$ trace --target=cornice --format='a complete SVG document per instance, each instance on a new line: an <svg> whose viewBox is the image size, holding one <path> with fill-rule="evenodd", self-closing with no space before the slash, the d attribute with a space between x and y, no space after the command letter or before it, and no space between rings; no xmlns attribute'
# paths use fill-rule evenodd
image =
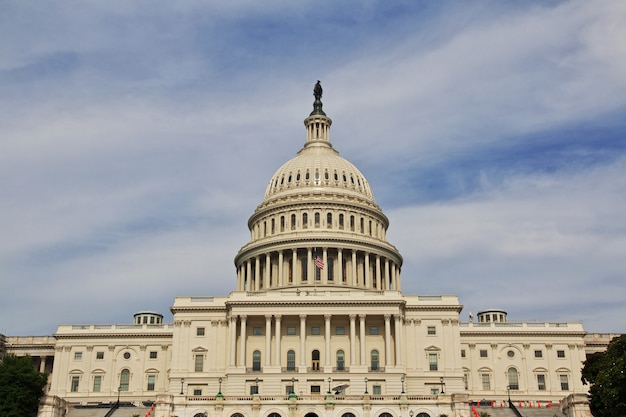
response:
<svg viewBox="0 0 626 417"><path fill-rule="evenodd" d="M130 338L152 339L161 338L173 338L173 332L161 333L140 333L136 332L130 333L104 333L80 332L78 333L57 333L52 335L58 340L67 339L84 339L115 338L127 339Z"/></svg>

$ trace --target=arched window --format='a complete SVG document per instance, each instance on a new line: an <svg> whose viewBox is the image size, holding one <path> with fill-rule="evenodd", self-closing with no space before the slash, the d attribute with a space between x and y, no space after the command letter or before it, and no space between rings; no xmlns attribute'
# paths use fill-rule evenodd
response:
<svg viewBox="0 0 626 417"><path fill-rule="evenodd" d="M275 220L273 217L271 220L271 234L275 234L276 233Z"/></svg>
<svg viewBox="0 0 626 417"><path fill-rule="evenodd" d="M244 417L243 414L239 413L235 413L230 416L232 417Z"/></svg>
<svg viewBox="0 0 626 417"><path fill-rule="evenodd" d="M519 390L518 374L517 370L513 367L511 367L507 370L508 380L508 385L511 391L512 390Z"/></svg>
<svg viewBox="0 0 626 417"><path fill-rule="evenodd" d="M293 214L291 216L291 230L295 230L296 226L296 216L297 215Z"/></svg>
<svg viewBox="0 0 626 417"><path fill-rule="evenodd" d="M320 226L320 217L321 217L319 212L315 212L314 217L315 228L319 228Z"/></svg>
<svg viewBox="0 0 626 417"><path fill-rule="evenodd" d="M389 413L384 412L380 414L379 417L394 417Z"/></svg>
<svg viewBox="0 0 626 417"><path fill-rule="evenodd" d="M305 229L308 227L308 215L307 213L303 213L302 216L302 228Z"/></svg>
<svg viewBox="0 0 626 417"><path fill-rule="evenodd" d="M121 372L120 376L119 391L127 391L129 390L130 372L128 369L123 369Z"/></svg>
<svg viewBox="0 0 626 417"><path fill-rule="evenodd" d="M371 353L371 370L374 371L378 370L379 368L379 354L378 350L372 350Z"/></svg>
<svg viewBox="0 0 626 417"><path fill-rule="evenodd" d="M261 354L259 350L255 350L253 353L253 371L261 371Z"/></svg>
<svg viewBox="0 0 626 417"><path fill-rule="evenodd" d="M339 214L339 229L342 230L344 229L344 216L343 214Z"/></svg>
<svg viewBox="0 0 626 417"><path fill-rule="evenodd" d="M415 417L431 417L428 413L422 412L416 415L418 416Z"/></svg>
<svg viewBox="0 0 626 417"><path fill-rule="evenodd" d="M340 417L354 417L356 416L352 413L345 413Z"/></svg>
<svg viewBox="0 0 626 417"><path fill-rule="evenodd" d="M333 220L332 217L332 213L327 213L327 217L326 221L327 225L327 228L330 229L332 228L332 224Z"/></svg>
<svg viewBox="0 0 626 417"><path fill-rule="evenodd" d="M352 214L350 217L350 231L354 231L355 229L355 218Z"/></svg>
<svg viewBox="0 0 626 417"><path fill-rule="evenodd" d="M315 371L319 371L320 367L320 354L319 350L313 350L312 353L312 370Z"/></svg>
<svg viewBox="0 0 626 417"><path fill-rule="evenodd" d="M287 353L287 370L291 371L295 371L296 367L295 368L296 358L295 351L290 349Z"/></svg>
<svg viewBox="0 0 626 417"><path fill-rule="evenodd" d="M280 218L280 232L284 232L285 228L285 218L286 217L282 216Z"/></svg>
<svg viewBox="0 0 626 417"><path fill-rule="evenodd" d="M344 371L345 369L345 355L343 350L338 350L336 354L336 363L337 371Z"/></svg>
<svg viewBox="0 0 626 417"><path fill-rule="evenodd" d="M267 416L270 417L283 417L278 413L272 412L274 413L271 413Z"/></svg>

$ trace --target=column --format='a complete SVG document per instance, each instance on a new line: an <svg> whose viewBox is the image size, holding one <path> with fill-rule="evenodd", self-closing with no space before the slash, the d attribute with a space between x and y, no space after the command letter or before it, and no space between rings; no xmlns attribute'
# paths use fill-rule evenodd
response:
<svg viewBox="0 0 626 417"><path fill-rule="evenodd" d="M284 285L283 283L284 279L283 274L284 274L283 267L284 260L283 257L283 250L280 250L278 256L278 272L277 285L280 286Z"/></svg>
<svg viewBox="0 0 626 417"><path fill-rule="evenodd" d="M255 263L255 273L254 280L255 284L254 285L254 291L259 291L260 289L260 283L261 279L260 272L260 259L257 255L254 259Z"/></svg>
<svg viewBox="0 0 626 417"><path fill-rule="evenodd" d="M364 270L364 283L366 288L371 288L370 266L369 257L369 253L367 252L365 253Z"/></svg>
<svg viewBox="0 0 626 417"><path fill-rule="evenodd" d="M391 277L389 267L389 259L385 257L384 268L384 278L385 282L383 288L381 289L385 290L389 290L393 288L390 287L390 281Z"/></svg>
<svg viewBox="0 0 626 417"><path fill-rule="evenodd" d="M367 364L366 357L365 334L365 324L366 316L364 315L359 315L360 325L360 363L361 365L365 365Z"/></svg>
<svg viewBox="0 0 626 417"><path fill-rule="evenodd" d="M281 366L281 315L275 315L275 366Z"/></svg>
<svg viewBox="0 0 626 417"><path fill-rule="evenodd" d="M292 277L293 283L291 284L295 285L299 283L298 275L296 274L297 258L297 249L292 249Z"/></svg>
<svg viewBox="0 0 626 417"><path fill-rule="evenodd" d="M236 330L237 318L234 314L230 316L229 324L230 346L230 352L229 365L234 367L236 364L235 360L236 358Z"/></svg>
<svg viewBox="0 0 626 417"><path fill-rule="evenodd" d="M356 251L352 249L352 255L351 270L352 280L351 284L356 286L357 282L357 270L356 255Z"/></svg>
<svg viewBox="0 0 626 417"><path fill-rule="evenodd" d="M40 359L40 363L39 372L41 373L45 373L46 362L47 358L46 356L41 356Z"/></svg>
<svg viewBox="0 0 626 417"><path fill-rule="evenodd" d="M307 283L309 283L314 282L315 278L314 267L312 259L312 248L308 247L310 248L307 248Z"/></svg>
<svg viewBox="0 0 626 417"><path fill-rule="evenodd" d="M376 254L375 267L376 271L375 272L377 287L378 290L384 290L384 286L381 280L381 267L380 256Z"/></svg>
<svg viewBox="0 0 626 417"><path fill-rule="evenodd" d="M350 326L350 366L356 365L356 325L355 327L356 315L354 314L349 314Z"/></svg>
<svg viewBox="0 0 626 417"><path fill-rule="evenodd" d="M325 366L330 368L331 364L331 314L324 314L325 322L325 351L326 349L325 356Z"/></svg>
<svg viewBox="0 0 626 417"><path fill-rule="evenodd" d="M338 272L336 275L337 277L337 283L342 284L344 279L343 272L344 274L343 267L343 263L342 250L340 247L338 250L337 266Z"/></svg>
<svg viewBox="0 0 626 417"><path fill-rule="evenodd" d="M391 365L391 342L390 321L390 317L389 313L384 315L385 337L385 363L387 367Z"/></svg>
<svg viewBox="0 0 626 417"><path fill-rule="evenodd" d="M324 284L328 284L328 269L329 271L328 265L327 248L323 248L323 258L322 258L324 265L324 269L320 270L321 276L322 274L321 279Z"/></svg>
<svg viewBox="0 0 626 417"><path fill-rule="evenodd" d="M403 338L402 336L403 334L402 318L400 314L396 314L395 317L395 354L396 358L395 363L396 366L402 366L403 362L402 350Z"/></svg>
<svg viewBox="0 0 626 417"><path fill-rule="evenodd" d="M306 331L306 314L302 314L298 317L300 317L300 367L303 367L303 369L306 369L306 351L305 347Z"/></svg>
<svg viewBox="0 0 626 417"><path fill-rule="evenodd" d="M243 314L240 318L240 352L239 365L245 367L246 363L246 324L247 316Z"/></svg>
<svg viewBox="0 0 626 417"><path fill-rule="evenodd" d="M252 285L251 270L251 263L249 258L245 263L246 263L246 280L247 284L245 290L248 291L252 291L253 289Z"/></svg>
<svg viewBox="0 0 626 417"><path fill-rule="evenodd" d="M265 274L263 282L263 287L266 288L270 288L271 286L271 262L270 255L268 252L266 255Z"/></svg>
<svg viewBox="0 0 626 417"><path fill-rule="evenodd" d="M265 315L266 325L266 330L265 335L266 333L265 354L265 366L270 366L271 364L271 322L272 316L271 314L267 314Z"/></svg>

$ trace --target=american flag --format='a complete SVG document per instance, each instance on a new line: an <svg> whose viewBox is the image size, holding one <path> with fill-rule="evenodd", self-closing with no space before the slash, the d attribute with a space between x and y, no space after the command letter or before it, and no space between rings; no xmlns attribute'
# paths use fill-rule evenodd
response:
<svg viewBox="0 0 626 417"><path fill-rule="evenodd" d="M324 263L322 259L316 254L314 256L314 262L317 268L321 269L320 270L324 268Z"/></svg>

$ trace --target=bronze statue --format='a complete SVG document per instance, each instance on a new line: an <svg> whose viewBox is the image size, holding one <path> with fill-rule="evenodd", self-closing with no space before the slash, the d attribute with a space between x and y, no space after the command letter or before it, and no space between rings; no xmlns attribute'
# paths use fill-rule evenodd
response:
<svg viewBox="0 0 626 417"><path fill-rule="evenodd" d="M323 91L321 84L319 80L317 80L317 82L314 87L314 91L313 93L316 100L321 100L322 95Z"/></svg>

